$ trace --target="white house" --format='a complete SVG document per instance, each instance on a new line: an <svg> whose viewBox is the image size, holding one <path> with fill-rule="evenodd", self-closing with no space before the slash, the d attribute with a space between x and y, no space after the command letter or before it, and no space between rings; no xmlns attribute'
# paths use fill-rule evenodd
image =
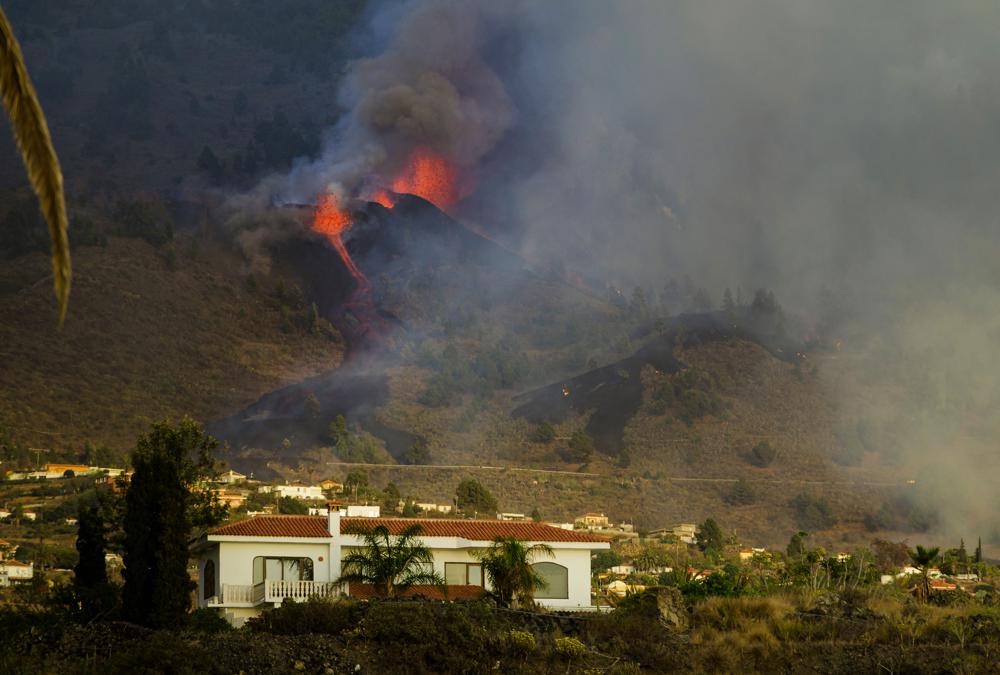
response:
<svg viewBox="0 0 1000 675"><path fill-rule="evenodd" d="M543 543L551 547L554 555L537 557L534 567L548 584L534 595L539 604L552 608L590 608L591 551L611 548L607 539L586 532L558 529L540 523L479 520L382 518L348 518L333 510L329 516L283 515L259 516L223 525L207 533L196 545L199 575L198 606L221 609L228 620L236 625L287 599L300 601L312 596L342 596L369 597L372 589L356 584L347 586L333 583L340 575L344 554L363 545L363 537L352 533L384 524L393 535L416 523L423 528L421 539L434 555L434 570L445 579L449 598L478 596L489 586L474 552L488 547L498 537L513 537L528 544Z"/></svg>
<svg viewBox="0 0 1000 675"><path fill-rule="evenodd" d="M218 475L217 482L224 484L233 484L247 481L247 476L231 469L225 473Z"/></svg>
<svg viewBox="0 0 1000 675"><path fill-rule="evenodd" d="M257 492L264 493L277 493L279 497L289 497L301 499L318 500L326 499L323 490L320 486L310 486L302 484L285 484L287 485L265 486L260 486Z"/></svg>
<svg viewBox="0 0 1000 675"><path fill-rule="evenodd" d="M380 505L346 505L346 515L342 511L341 515L345 515L349 517L355 517L378 518L380 515ZM329 516L329 507L309 507L308 511L309 515Z"/></svg>
<svg viewBox="0 0 1000 675"><path fill-rule="evenodd" d="M25 563L14 560L7 560L0 563L0 586L9 586L11 582L27 581L33 579L33 563Z"/></svg>

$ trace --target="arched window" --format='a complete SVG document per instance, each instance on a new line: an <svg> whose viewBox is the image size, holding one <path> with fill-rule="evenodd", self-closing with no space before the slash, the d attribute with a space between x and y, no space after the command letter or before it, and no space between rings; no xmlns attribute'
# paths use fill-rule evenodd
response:
<svg viewBox="0 0 1000 675"><path fill-rule="evenodd" d="M215 565L213 560L207 560L204 566L202 575L203 579L203 597L206 600L216 595L215 589L216 583Z"/></svg>
<svg viewBox="0 0 1000 675"><path fill-rule="evenodd" d="M568 568L553 562L539 562L531 566L545 582L544 587L537 588L533 596L537 599L568 599Z"/></svg>

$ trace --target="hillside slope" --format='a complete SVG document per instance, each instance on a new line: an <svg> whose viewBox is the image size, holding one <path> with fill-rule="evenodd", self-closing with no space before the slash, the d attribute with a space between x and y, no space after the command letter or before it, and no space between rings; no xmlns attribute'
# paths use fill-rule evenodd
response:
<svg viewBox="0 0 1000 675"><path fill-rule="evenodd" d="M204 420L244 406L261 394L289 382L338 366L344 347L332 330L309 332L303 322L308 308L293 309L262 290L246 290L239 274L241 260L204 243L197 250L187 241L177 241L178 253L168 259L142 240L112 238L107 247L78 248L74 255L74 282L69 313L63 331L57 331L47 258L39 253L20 257L0 266L0 422L19 442L45 448L76 447L86 442L127 449L154 419L186 415Z"/></svg>

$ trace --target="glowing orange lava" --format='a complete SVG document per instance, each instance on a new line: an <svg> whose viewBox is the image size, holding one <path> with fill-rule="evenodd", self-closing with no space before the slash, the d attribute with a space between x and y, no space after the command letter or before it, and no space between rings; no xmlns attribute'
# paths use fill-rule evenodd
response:
<svg viewBox="0 0 1000 675"><path fill-rule="evenodd" d="M337 252L351 275L361 287L367 287L367 279L354 262L342 241L342 232L351 226L351 217L348 211L342 208L333 194L325 193L319 197L315 210L312 229L326 236Z"/></svg>
<svg viewBox="0 0 1000 675"><path fill-rule="evenodd" d="M371 195L371 201L375 202L386 208L391 209L395 206L395 195L386 190L382 189Z"/></svg>
<svg viewBox="0 0 1000 675"><path fill-rule="evenodd" d="M424 147L419 147L414 150L406 167L392 182L392 190L397 193L406 193L420 196L446 212L456 205L461 197L458 187L456 168L452 162Z"/></svg>

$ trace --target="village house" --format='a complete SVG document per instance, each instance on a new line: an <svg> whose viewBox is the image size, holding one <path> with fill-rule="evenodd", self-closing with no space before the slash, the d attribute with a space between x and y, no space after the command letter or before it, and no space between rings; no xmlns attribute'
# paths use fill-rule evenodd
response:
<svg viewBox="0 0 1000 675"><path fill-rule="evenodd" d="M497 513L497 519L503 521L522 521L527 520L526 515L522 513L505 512L501 513Z"/></svg>
<svg viewBox="0 0 1000 675"><path fill-rule="evenodd" d="M268 485L261 486L257 489L259 493L274 493L281 497L289 497L307 500L323 500L325 497L322 487L317 485L311 486L300 483L289 484L272 486Z"/></svg>
<svg viewBox="0 0 1000 675"><path fill-rule="evenodd" d="M754 547L748 548L744 547L739 549L738 555L741 563L745 563L751 561L756 556L763 556L767 554L766 548L760 547Z"/></svg>
<svg viewBox="0 0 1000 675"><path fill-rule="evenodd" d="M26 563L15 560L5 560L0 562L0 587L5 587L15 583L29 581L33 578L33 563Z"/></svg>
<svg viewBox="0 0 1000 675"><path fill-rule="evenodd" d="M587 529L600 528L605 528L609 526L609 518L603 513L585 513L585 514L577 518L575 522Z"/></svg>
<svg viewBox="0 0 1000 675"><path fill-rule="evenodd" d="M378 505L346 505L344 509L340 509L342 515L349 517L379 518L381 507ZM308 510L309 515L329 516L329 507L310 507Z"/></svg>
<svg viewBox="0 0 1000 675"><path fill-rule="evenodd" d="M216 480L216 482L224 484L232 484L244 482L247 480L247 476L231 469L230 470L220 475Z"/></svg>
<svg viewBox="0 0 1000 675"><path fill-rule="evenodd" d="M342 492L344 488L344 484L331 479L327 479L320 482L319 485L324 491L338 492Z"/></svg>
<svg viewBox="0 0 1000 675"><path fill-rule="evenodd" d="M220 503L225 504L230 508L233 509L239 508L245 504L247 498L247 494L243 492L237 492L228 490L223 488L213 490L213 492Z"/></svg>
<svg viewBox="0 0 1000 675"><path fill-rule="evenodd" d="M416 503L415 506L424 512L433 512L445 514L451 513L453 509L453 506L449 504L425 503ZM399 508L401 509L405 506L405 502L400 502Z"/></svg>
<svg viewBox="0 0 1000 675"><path fill-rule="evenodd" d="M473 520L378 518L349 518L334 510L327 517L298 515L260 516L223 525L205 534L194 547L199 559L198 607L218 608L235 626L286 600L301 601L313 596L326 597L334 596L369 597L372 589L359 584L337 584L344 555L363 546L363 537L356 533L359 528L387 527L391 534L399 534L410 525L419 524L424 529L419 539L432 551L434 570L445 579L449 598L474 597L489 587L481 565L472 553L487 548L497 537L512 537L531 545L542 542L552 548L553 556L540 556L532 565L548 584L534 595L538 604L552 608L590 608L591 551L611 548L607 539L588 533L558 529L540 523ZM430 586L428 595L437 595L437 590Z"/></svg>
<svg viewBox="0 0 1000 675"><path fill-rule="evenodd" d="M16 553L19 546L16 544L0 539L0 561L12 559Z"/></svg>

